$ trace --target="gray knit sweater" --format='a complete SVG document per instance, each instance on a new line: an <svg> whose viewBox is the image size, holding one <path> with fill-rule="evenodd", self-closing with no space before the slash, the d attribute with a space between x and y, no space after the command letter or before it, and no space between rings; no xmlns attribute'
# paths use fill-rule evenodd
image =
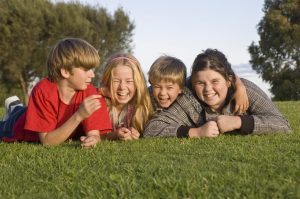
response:
<svg viewBox="0 0 300 199"><path fill-rule="evenodd" d="M212 117L214 117L219 114L213 112L206 106L197 100L189 89L185 88L183 92L169 108L156 113L146 125L143 135L146 137L187 137L189 128L199 127L204 124ZM241 116L242 122L242 126L240 130L232 133L251 134L249 133L257 134L279 132L290 132L291 130L290 126L287 120L286 120L266 94L257 86L253 83L245 79L241 79L244 84L245 85L250 104L248 109L245 114ZM234 102L230 100L223 109L222 115L234 115L232 111L234 106ZM231 99L233 92L228 92L227 99Z"/></svg>

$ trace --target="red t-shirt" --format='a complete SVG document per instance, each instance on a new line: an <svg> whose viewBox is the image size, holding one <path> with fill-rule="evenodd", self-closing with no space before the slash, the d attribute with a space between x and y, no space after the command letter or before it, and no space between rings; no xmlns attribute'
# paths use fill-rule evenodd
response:
<svg viewBox="0 0 300 199"><path fill-rule="evenodd" d="M57 84L52 82L47 79L43 79L36 85L32 91L26 113L18 119L14 125L13 134L13 138L4 138L3 141L39 141L38 134L36 133L45 132L49 132L59 128L63 124L76 112L80 105L86 97L94 94L98 94L97 89L90 84L85 90L76 92L72 99L70 104L66 104L61 101L59 95ZM78 138L83 135L92 130L99 130L102 135L112 130L112 127L109 116L104 98L100 98L101 104L101 108L96 111L88 118L81 122L81 123L72 134L69 138Z"/></svg>

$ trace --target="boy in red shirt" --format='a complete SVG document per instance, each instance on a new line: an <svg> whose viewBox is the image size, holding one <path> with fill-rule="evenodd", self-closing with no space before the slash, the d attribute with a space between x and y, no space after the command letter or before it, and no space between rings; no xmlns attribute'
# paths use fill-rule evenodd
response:
<svg viewBox="0 0 300 199"><path fill-rule="evenodd" d="M107 110L104 98L97 94L96 88L91 85L91 81L94 76L93 69L99 65L100 59L96 49L85 41L77 38L67 38L60 41L53 47L48 56L47 60L48 78L42 79L33 89L28 104L27 109L23 106L15 106L6 121L0 123L0 138L4 141L39 141L44 145L59 145L68 139L72 139L80 138L81 146L86 147L94 147L100 140L100 134L104 134L112 130L111 124Z"/></svg>

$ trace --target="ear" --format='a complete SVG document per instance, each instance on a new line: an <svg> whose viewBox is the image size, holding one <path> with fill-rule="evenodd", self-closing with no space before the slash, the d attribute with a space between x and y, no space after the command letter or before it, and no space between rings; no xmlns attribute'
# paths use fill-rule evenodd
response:
<svg viewBox="0 0 300 199"><path fill-rule="evenodd" d="M67 70L63 68L61 69L60 70L61 76L64 78L68 78L70 76L70 72Z"/></svg>

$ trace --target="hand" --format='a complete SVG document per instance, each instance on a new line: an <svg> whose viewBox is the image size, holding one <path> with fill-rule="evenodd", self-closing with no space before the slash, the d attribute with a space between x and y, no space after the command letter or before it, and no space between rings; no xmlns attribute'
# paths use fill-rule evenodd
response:
<svg viewBox="0 0 300 199"><path fill-rule="evenodd" d="M101 95L91 95L84 99L84 100L81 104L78 110L77 111L81 119L83 120L87 118L93 113L100 108L101 108L101 103L99 99L100 97L101 99Z"/></svg>
<svg viewBox="0 0 300 199"><path fill-rule="evenodd" d="M116 132L118 139L123 140L130 140L132 139L131 135L131 131L127 128L123 127L121 127L117 129Z"/></svg>
<svg viewBox="0 0 300 199"><path fill-rule="evenodd" d="M131 137L134 141L135 140L139 139L140 135L140 134L135 128L131 127L129 129L131 132Z"/></svg>
<svg viewBox="0 0 300 199"><path fill-rule="evenodd" d="M100 136L96 135L91 135L89 136L82 136L80 137L81 145L84 148L91 148L96 146L96 145L100 140Z"/></svg>
<svg viewBox="0 0 300 199"><path fill-rule="evenodd" d="M241 128L241 118L238 116L237 116L220 115L216 117L216 120L215 120L219 129L220 133L223 133L239 129Z"/></svg>
<svg viewBox="0 0 300 199"><path fill-rule="evenodd" d="M191 128L189 132L189 136L190 138L197 137L217 137L219 134L219 130L216 122L214 121L208 121L208 122L201 126L202 127L195 128Z"/></svg>

